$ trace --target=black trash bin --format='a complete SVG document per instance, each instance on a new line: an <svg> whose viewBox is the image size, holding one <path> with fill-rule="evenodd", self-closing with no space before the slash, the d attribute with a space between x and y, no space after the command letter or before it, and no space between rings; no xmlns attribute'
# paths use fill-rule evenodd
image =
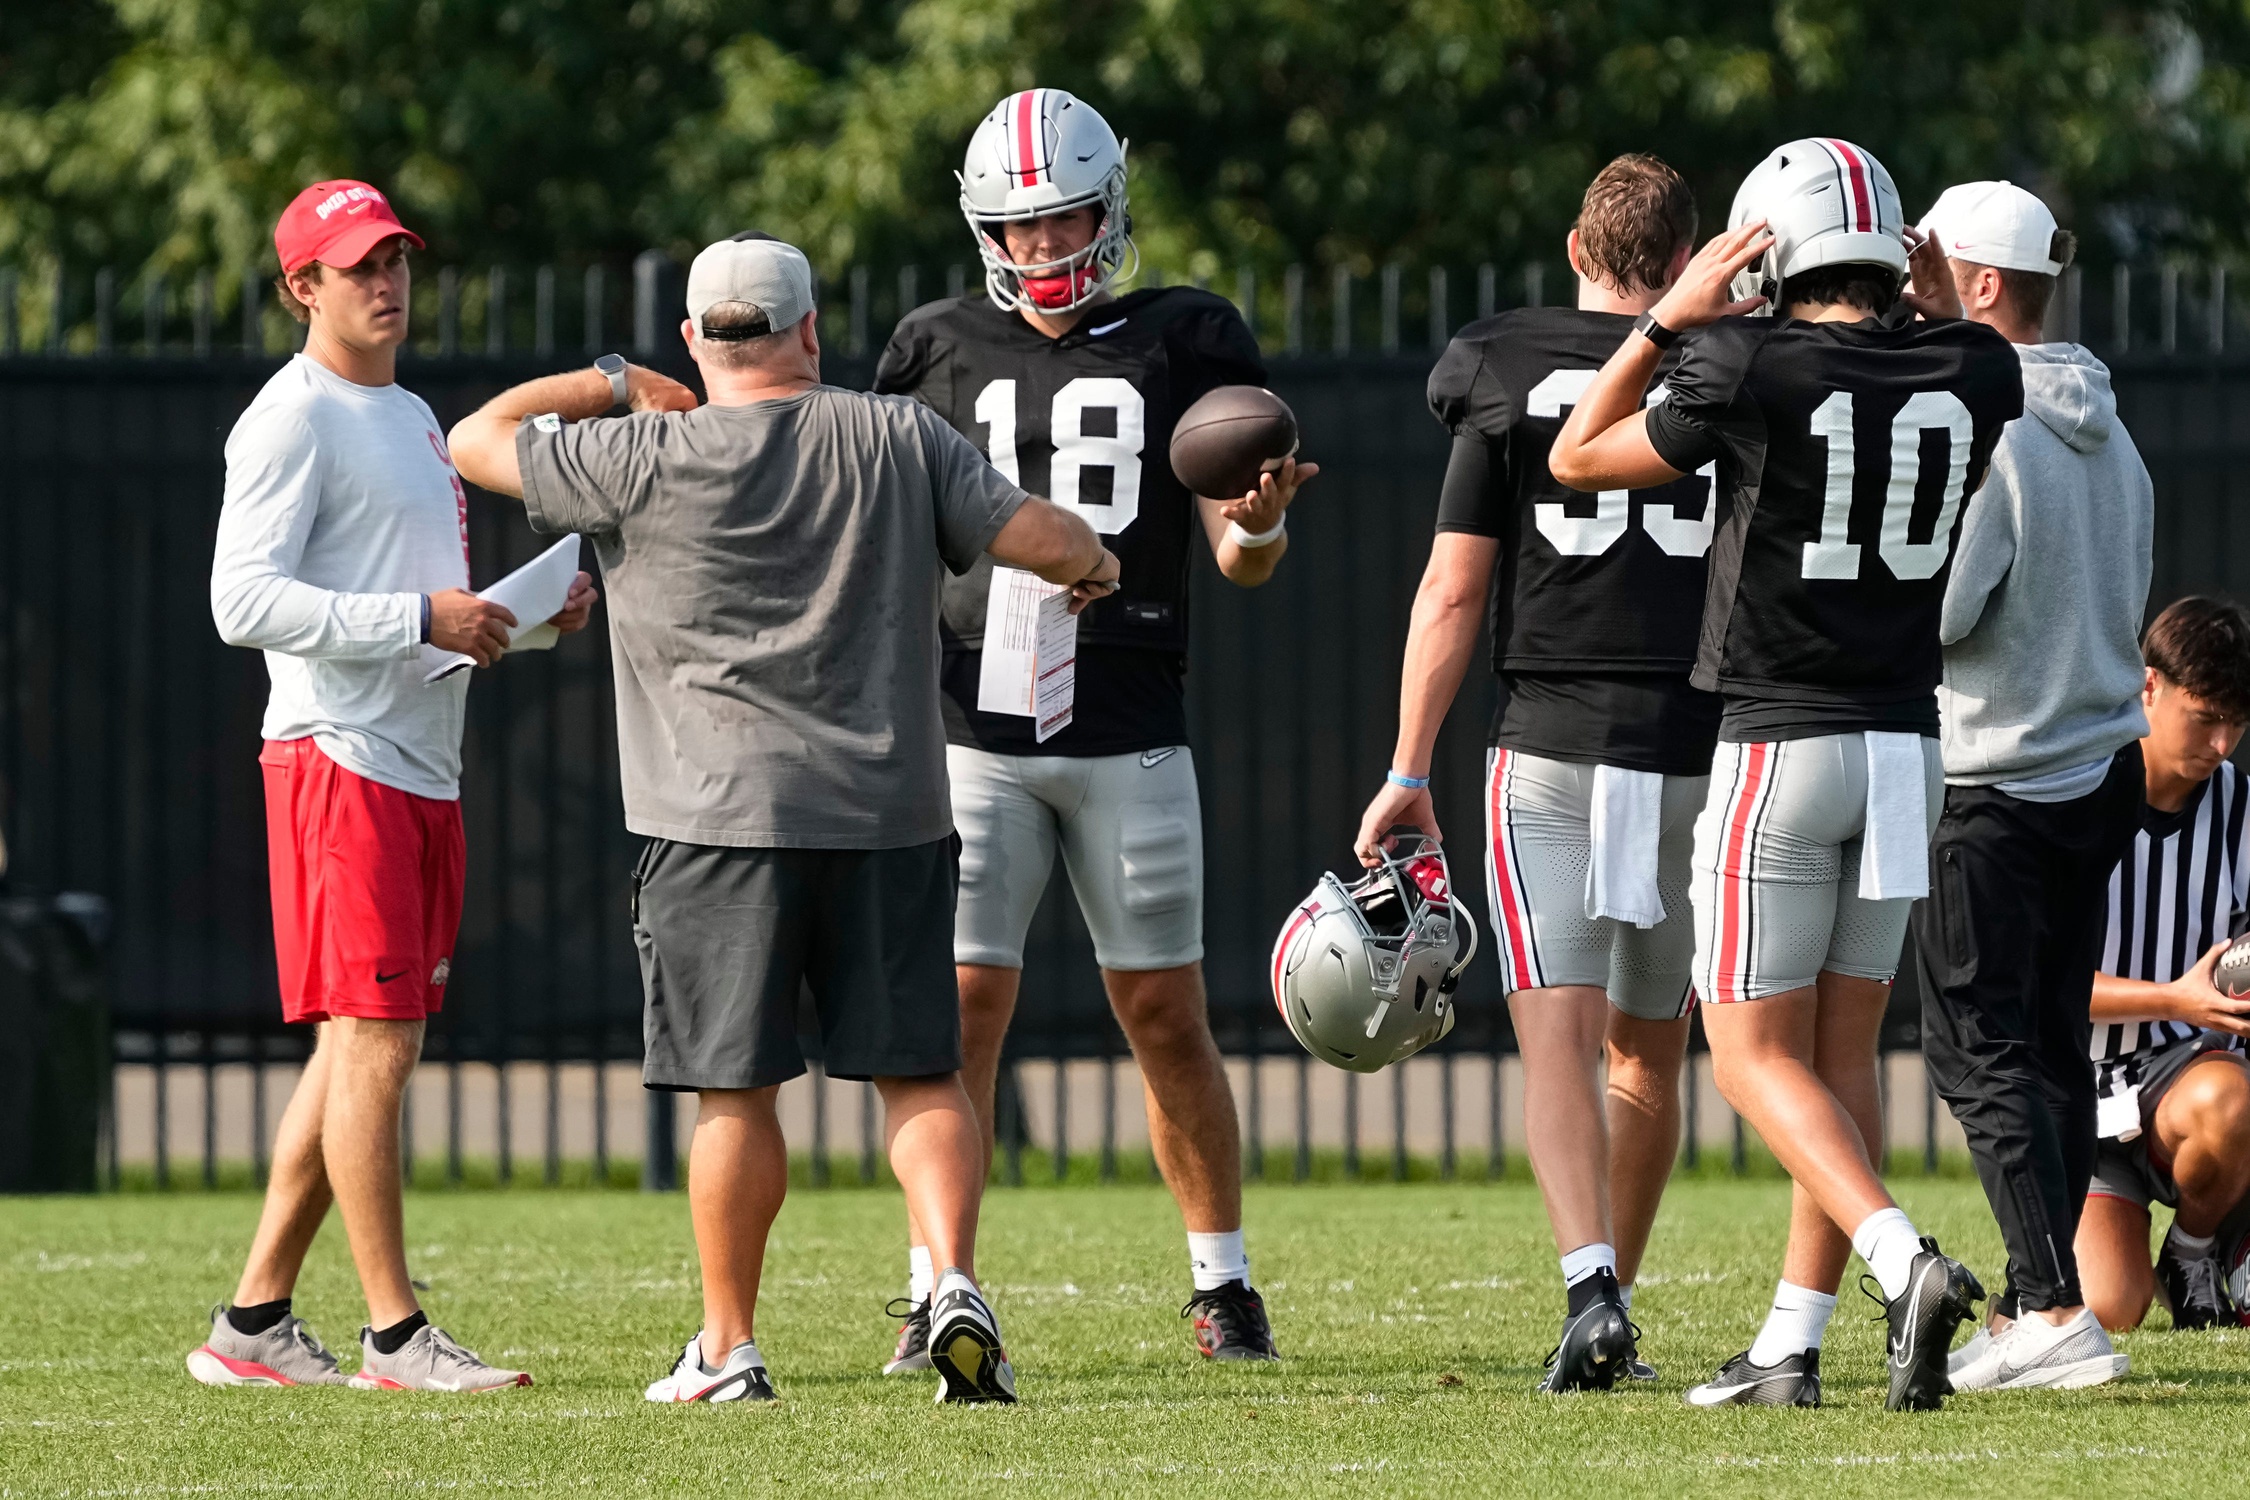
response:
<svg viewBox="0 0 2250 1500"><path fill-rule="evenodd" d="M93 1192L99 1185L99 1148L103 1115L109 1097L111 1060L107 954L108 904L97 895L65 894L53 897L0 897L0 1193Z"/></svg>

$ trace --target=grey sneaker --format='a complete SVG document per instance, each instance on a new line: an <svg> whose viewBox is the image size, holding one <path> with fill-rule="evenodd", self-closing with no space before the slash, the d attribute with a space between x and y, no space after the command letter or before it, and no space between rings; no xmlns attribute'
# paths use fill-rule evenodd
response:
<svg viewBox="0 0 2250 1500"><path fill-rule="evenodd" d="M292 1315L256 1336L239 1332L225 1317L226 1306L213 1307L211 1333L204 1344L186 1356L186 1368L197 1381L212 1386L261 1386L272 1387L346 1383L336 1360L302 1320Z"/></svg>
<svg viewBox="0 0 2250 1500"><path fill-rule="evenodd" d="M393 1354L384 1355L374 1347L371 1328L361 1332L362 1362L360 1370L349 1379L351 1387L363 1390L402 1390L459 1393L480 1392L531 1386L532 1378L528 1373L492 1367L451 1339L442 1329L426 1324Z"/></svg>
<svg viewBox="0 0 2250 1500"><path fill-rule="evenodd" d="M2041 1388L2073 1389L2106 1383L2129 1370L2129 1357L2116 1352L2107 1333L2089 1308L2068 1324L2057 1328L2036 1317L2021 1316L2000 1333L1988 1339L1980 1353L1949 1375L1953 1388L1960 1392Z"/></svg>

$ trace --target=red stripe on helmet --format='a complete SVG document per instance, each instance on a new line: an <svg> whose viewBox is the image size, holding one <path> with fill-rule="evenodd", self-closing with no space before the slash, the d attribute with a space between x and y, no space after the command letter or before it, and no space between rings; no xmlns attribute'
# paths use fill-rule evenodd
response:
<svg viewBox="0 0 2250 1500"><path fill-rule="evenodd" d="M1272 962L1272 988L1277 1009L1287 1020L1287 1012L1283 993L1284 965L1298 934L1312 919L1316 903L1309 903L1296 911L1277 944Z"/></svg>
<svg viewBox="0 0 2250 1500"><path fill-rule="evenodd" d="M1025 90L1017 96L1016 124L1019 170L1022 186L1038 185L1038 158L1035 143L1039 122L1037 103L1038 90Z"/></svg>
<svg viewBox="0 0 2250 1500"><path fill-rule="evenodd" d="M1852 193L1853 207L1852 227L1856 232L1878 233L1870 179L1864 158L1857 148L1844 141L1830 138L1823 142L1838 154L1845 165Z"/></svg>

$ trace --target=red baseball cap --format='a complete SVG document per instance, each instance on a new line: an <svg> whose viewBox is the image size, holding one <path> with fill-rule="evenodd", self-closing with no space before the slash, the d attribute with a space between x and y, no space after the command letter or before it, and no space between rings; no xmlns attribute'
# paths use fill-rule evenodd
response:
<svg viewBox="0 0 2250 1500"><path fill-rule="evenodd" d="M283 272L291 272L315 261L340 268L357 264L378 242L401 235L416 249L425 248L423 240L401 224L382 192L365 183L352 180L333 180L313 184L299 193L282 213L273 234Z"/></svg>

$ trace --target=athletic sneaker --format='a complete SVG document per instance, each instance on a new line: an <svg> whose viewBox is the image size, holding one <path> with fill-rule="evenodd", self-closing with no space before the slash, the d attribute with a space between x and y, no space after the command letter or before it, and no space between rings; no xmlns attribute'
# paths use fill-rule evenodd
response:
<svg viewBox="0 0 2250 1500"><path fill-rule="evenodd" d="M2129 1358L2116 1352L2106 1332L2090 1309L2083 1309L2070 1323L2057 1327L2033 1316L2019 1317L1997 1335L1987 1335L1980 1354L1950 1370L1949 1379L1954 1392L2043 1388L2073 1389L2102 1384L2127 1372Z"/></svg>
<svg viewBox="0 0 2250 1500"><path fill-rule="evenodd" d="M899 1297L886 1306L886 1315L903 1319L892 1358L882 1368L885 1375L917 1372L932 1369L930 1353L930 1302L926 1299L918 1303Z"/></svg>
<svg viewBox="0 0 2250 1500"><path fill-rule="evenodd" d="M938 1279L930 1307L931 1331L929 1345L931 1361L941 1378L936 1400L940 1404L994 1402L1013 1404L1017 1400L1012 1368L1008 1360L994 1314L970 1279L956 1268L947 1268Z"/></svg>
<svg viewBox="0 0 2250 1500"><path fill-rule="evenodd" d="M1273 1361L1279 1358L1261 1299L1246 1281L1236 1279L1210 1291L1196 1291L1182 1310L1182 1317L1192 1317L1196 1346L1205 1357L1221 1361Z"/></svg>
<svg viewBox="0 0 2250 1500"><path fill-rule="evenodd" d="M385 1355L376 1348L371 1329L362 1327L362 1366L349 1382L354 1389L475 1393L530 1386L533 1379L528 1373L491 1367L434 1325L424 1324L396 1352Z"/></svg>
<svg viewBox="0 0 2250 1500"><path fill-rule="evenodd" d="M718 1371L711 1370L701 1361L700 1330L686 1345L669 1374L645 1388L645 1400L664 1403L701 1402L717 1403L741 1401L773 1402L779 1399L770 1383L764 1363L753 1339L735 1345Z"/></svg>
<svg viewBox="0 0 2250 1500"><path fill-rule="evenodd" d="M1934 1239L1924 1235L1921 1252L1913 1260L1907 1287L1894 1299L1875 1298L1884 1302L1889 1372L1888 1410L1937 1410L1951 1389L1947 1375L1948 1352L1959 1325L1973 1315L1974 1304L1985 1296L1982 1285L1965 1266L1941 1254Z"/></svg>
<svg viewBox="0 0 2250 1500"><path fill-rule="evenodd" d="M1980 1324L1970 1339L1948 1355L1948 1373L1949 1379L1984 1357L1990 1349L1994 1339L1988 1324Z"/></svg>
<svg viewBox="0 0 2250 1500"><path fill-rule="evenodd" d="M1753 1363L1747 1350L1727 1360L1712 1379L1687 1391L1685 1399L1690 1406L1707 1407L1726 1405L1816 1407L1821 1406L1818 1348L1789 1355L1770 1367Z"/></svg>
<svg viewBox="0 0 2250 1500"><path fill-rule="evenodd" d="M1613 1278L1597 1272L1603 1282L1595 1299L1580 1312L1566 1316L1558 1344L1548 1357L1548 1372L1537 1388L1550 1393L1584 1390L1610 1390L1619 1376L1625 1374L1635 1348L1635 1330L1626 1315Z"/></svg>
<svg viewBox="0 0 2250 1500"><path fill-rule="evenodd" d="M2180 1255L2167 1233L2155 1263L2156 1296L2171 1314L2174 1329L2199 1330L2218 1325L2233 1325L2239 1322L2226 1290L2222 1268L2216 1254L2191 1259Z"/></svg>
<svg viewBox="0 0 2250 1500"><path fill-rule="evenodd" d="M186 1356L186 1368L197 1381L212 1386L262 1386L271 1387L346 1383L336 1358L325 1348L303 1320L289 1314L260 1334L243 1334L224 1316L228 1310L223 1304L213 1308L211 1334L204 1344Z"/></svg>

